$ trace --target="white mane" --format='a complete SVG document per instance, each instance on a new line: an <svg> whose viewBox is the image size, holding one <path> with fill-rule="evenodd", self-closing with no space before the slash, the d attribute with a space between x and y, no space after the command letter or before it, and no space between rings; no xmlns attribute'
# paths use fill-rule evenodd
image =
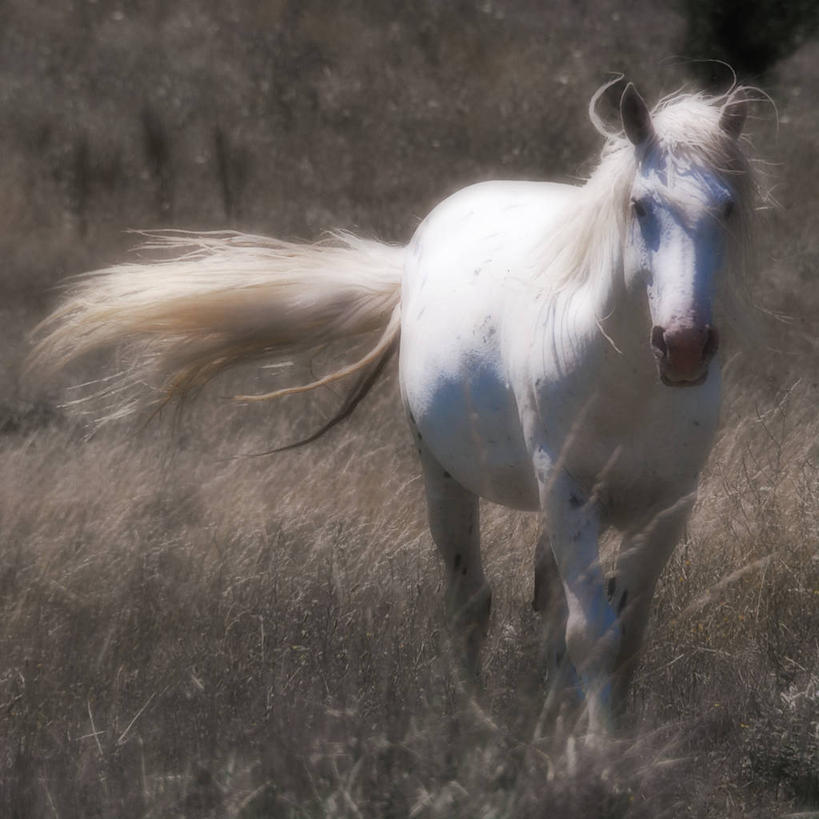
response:
<svg viewBox="0 0 819 819"><path fill-rule="evenodd" d="M594 95L590 104L590 119L606 138L598 166L582 187L570 213L542 239L543 260L539 278L542 284L554 292L576 288L599 276L601 287L610 287L612 276L622 269L622 252L632 184L642 163L662 161L668 168L698 167L716 176L733 192L736 212L726 250L724 303L730 313L736 312L735 301L741 296L740 275L746 268L751 257L748 227L757 189L751 162L743 150L746 140L732 138L719 124L724 109L743 97L744 89L738 86L722 96L710 96L700 93L679 93L662 99L651 113L656 137L646 146L636 150L623 133L611 133L604 129L594 108L607 84Z"/></svg>

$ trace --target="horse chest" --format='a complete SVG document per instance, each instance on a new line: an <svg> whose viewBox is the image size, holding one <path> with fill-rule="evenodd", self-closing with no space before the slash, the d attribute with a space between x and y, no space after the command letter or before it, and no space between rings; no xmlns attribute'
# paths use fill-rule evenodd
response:
<svg viewBox="0 0 819 819"><path fill-rule="evenodd" d="M587 493L595 495L606 514L607 522L617 526L625 525L646 510L673 503L693 488L710 450L717 423L719 376L715 367L708 385L687 391L673 390L658 384L649 386L640 401L622 404L613 396L602 394L594 399L576 428L561 435L566 470L577 480Z"/></svg>

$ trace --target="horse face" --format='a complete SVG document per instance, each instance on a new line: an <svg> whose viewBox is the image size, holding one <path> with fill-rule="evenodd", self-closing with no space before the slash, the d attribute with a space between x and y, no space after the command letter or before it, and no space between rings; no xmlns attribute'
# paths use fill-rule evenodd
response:
<svg viewBox="0 0 819 819"><path fill-rule="evenodd" d="M713 323L712 308L716 284L724 253L725 236L734 206L730 190L714 175L696 168L667 163L659 156L644 160L632 190L631 211L624 258L627 285L645 287L652 324L650 342L661 380L668 386L696 386L706 379L710 362L718 348L719 336Z"/></svg>

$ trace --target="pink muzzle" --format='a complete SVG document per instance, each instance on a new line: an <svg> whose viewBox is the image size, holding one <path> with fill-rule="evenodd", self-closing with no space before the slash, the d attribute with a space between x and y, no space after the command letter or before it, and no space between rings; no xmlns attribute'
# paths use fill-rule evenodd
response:
<svg viewBox="0 0 819 819"><path fill-rule="evenodd" d="M695 386L704 382L708 373L708 366L717 351L719 344L718 331L709 325L694 326L674 323L668 328L653 326L651 337L651 347L657 361L659 374L662 382L668 386Z"/></svg>

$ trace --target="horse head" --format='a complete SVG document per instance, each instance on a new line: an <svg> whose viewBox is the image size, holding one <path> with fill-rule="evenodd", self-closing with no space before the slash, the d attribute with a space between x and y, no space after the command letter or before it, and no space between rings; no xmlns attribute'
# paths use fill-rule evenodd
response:
<svg viewBox="0 0 819 819"><path fill-rule="evenodd" d="M668 386L694 386L705 382L710 364L719 346L719 335L713 316L713 301L737 216L737 195L729 169L720 166L719 159L733 157L745 118L746 101L740 92L729 98L721 110L695 100L687 116L701 117L692 130L682 131L680 112L669 106L653 116L631 82L622 94L620 109L622 124L635 158L636 170L631 188L624 251L624 275L628 288L645 287L651 320L650 344L662 382Z"/></svg>

